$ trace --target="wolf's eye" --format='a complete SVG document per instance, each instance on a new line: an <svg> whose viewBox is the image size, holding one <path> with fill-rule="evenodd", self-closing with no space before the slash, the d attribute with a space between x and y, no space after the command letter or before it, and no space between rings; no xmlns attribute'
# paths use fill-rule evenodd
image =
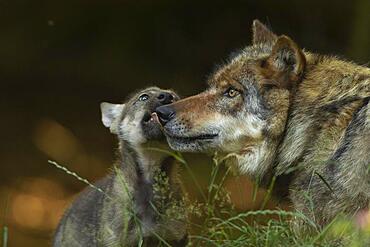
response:
<svg viewBox="0 0 370 247"><path fill-rule="evenodd" d="M139 97L139 101L145 101L149 99L149 95L145 94L143 94Z"/></svg>
<svg viewBox="0 0 370 247"><path fill-rule="evenodd" d="M239 93L237 90L231 87L223 94L226 96L230 98L232 98L236 97Z"/></svg>

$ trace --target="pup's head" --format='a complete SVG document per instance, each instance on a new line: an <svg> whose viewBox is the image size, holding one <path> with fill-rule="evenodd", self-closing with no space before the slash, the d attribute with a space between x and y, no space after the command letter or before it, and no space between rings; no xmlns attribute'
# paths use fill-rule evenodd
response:
<svg viewBox="0 0 370 247"><path fill-rule="evenodd" d="M179 99L179 98L175 92L169 90L165 90L155 87L150 87L139 92L132 96L125 104L114 104L103 102L101 105L102 121L105 126L110 129L111 133L118 135L119 139L125 141L134 146L135 146L145 143L150 140L157 140L164 139L163 136L160 125L155 121L153 119L151 115L157 107L171 103Z"/></svg>
<svg viewBox="0 0 370 247"><path fill-rule="evenodd" d="M260 149L268 142L272 142L280 136L284 129L288 110L290 93L302 76L305 66L305 56L298 46L287 36L277 36L257 20L253 22L253 44L247 47L228 63L215 72L208 81L209 87L206 91L194 96L183 99L175 103L157 108L156 113L162 125L171 148L181 151L220 151L228 153L232 152L245 154Z"/></svg>

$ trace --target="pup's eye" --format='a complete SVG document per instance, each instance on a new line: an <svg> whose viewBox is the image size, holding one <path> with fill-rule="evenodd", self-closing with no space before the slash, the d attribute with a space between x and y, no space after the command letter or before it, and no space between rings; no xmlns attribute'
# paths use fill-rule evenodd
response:
<svg viewBox="0 0 370 247"><path fill-rule="evenodd" d="M236 97L239 93L239 91L231 87L223 94L226 96L230 98L232 98Z"/></svg>
<svg viewBox="0 0 370 247"><path fill-rule="evenodd" d="M149 99L149 95L145 94L143 94L139 97L139 101L145 101Z"/></svg>

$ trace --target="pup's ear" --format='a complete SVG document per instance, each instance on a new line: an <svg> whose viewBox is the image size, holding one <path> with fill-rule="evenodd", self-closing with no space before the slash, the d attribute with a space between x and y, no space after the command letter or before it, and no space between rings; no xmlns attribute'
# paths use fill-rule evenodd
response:
<svg viewBox="0 0 370 247"><path fill-rule="evenodd" d="M258 20L254 20L252 25L253 39L253 44L261 44L267 43L272 44L276 41L277 37L272 31L271 31L263 24Z"/></svg>
<svg viewBox="0 0 370 247"><path fill-rule="evenodd" d="M296 82L300 80L305 68L306 64L306 60L305 56L303 52L293 40L286 36L282 35L283 36L279 36L276 42L273 46L271 54L267 60L269 65L274 72L275 70L275 78L280 86L286 88L290 88L292 82Z"/></svg>
<svg viewBox="0 0 370 247"><path fill-rule="evenodd" d="M125 105L123 104L113 104L105 102L102 102L100 105L102 116L102 121L105 127L112 129L112 125L117 118L118 117L119 117L124 108Z"/></svg>

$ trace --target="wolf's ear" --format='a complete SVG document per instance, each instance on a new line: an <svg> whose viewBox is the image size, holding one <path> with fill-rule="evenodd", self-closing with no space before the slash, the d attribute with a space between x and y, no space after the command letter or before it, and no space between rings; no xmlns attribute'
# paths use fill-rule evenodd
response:
<svg viewBox="0 0 370 247"><path fill-rule="evenodd" d="M271 54L268 59L268 63L276 73L278 75L281 86L287 88L291 87L290 82L294 82L299 81L304 71L306 64L306 60L305 56L303 52L293 40L286 36L282 35L283 36L279 36L276 42L273 46Z"/></svg>
<svg viewBox="0 0 370 247"><path fill-rule="evenodd" d="M112 129L111 128L113 123L121 113L123 110L125 105L123 104L113 104L105 102L102 102L100 105L102 116L102 121L105 127Z"/></svg>
<svg viewBox="0 0 370 247"><path fill-rule="evenodd" d="M254 20L252 25L253 39L253 44L261 44L268 43L272 44L276 41L277 37L277 36L271 31L263 24L258 20Z"/></svg>

